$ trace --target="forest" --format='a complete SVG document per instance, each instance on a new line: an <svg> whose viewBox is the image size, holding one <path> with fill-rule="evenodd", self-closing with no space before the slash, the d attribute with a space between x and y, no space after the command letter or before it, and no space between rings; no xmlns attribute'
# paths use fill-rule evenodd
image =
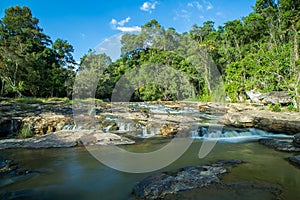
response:
<svg viewBox="0 0 300 200"><path fill-rule="evenodd" d="M268 92L273 91L288 91L299 105L300 79L299 41L300 13L300 1L294 0L257 0L250 14L242 18L226 22L223 26L215 27L214 21L207 21L200 25L194 24L188 32L179 33L173 28L165 28L155 19L143 24L141 32L134 34L127 33L122 36L121 41L122 46L120 59L114 61L105 54L99 54L91 50L83 55L79 64L75 63L72 53L74 51L73 47L68 41L61 39L52 41L50 37L44 34L37 18L33 17L30 8L17 6L5 9L5 15L0 21L0 97L72 97L74 82L79 80L85 90L89 90L89 82L92 76L96 76L97 86L95 97L101 99L111 99L113 92L123 76L128 74L127 79L136 86L130 99L132 101L179 100L191 97L198 101L213 101L216 93L232 102L242 101L246 99L246 91ZM147 82L143 82L142 78L152 73L154 77ZM138 76L131 74L132 70L139 70ZM155 70L159 72L159 77L155 77ZM168 66L163 70L161 66ZM83 75L77 78L78 73ZM224 91L219 90L224 87Z"/></svg>

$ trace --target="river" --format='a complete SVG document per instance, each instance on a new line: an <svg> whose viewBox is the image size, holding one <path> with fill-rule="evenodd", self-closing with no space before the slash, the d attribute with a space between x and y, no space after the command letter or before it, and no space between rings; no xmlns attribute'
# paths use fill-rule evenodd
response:
<svg viewBox="0 0 300 200"><path fill-rule="evenodd" d="M131 193L134 186L145 177L156 172L141 174L133 174L120 172L112 169L104 165L94 158L83 146L79 148L57 149L39 149L35 150L25 149L20 150L16 149L2 151L0 156L15 160L23 167L39 172L21 181L19 181L1 188L1 195L5 193L5 197L14 199L18 197L32 199L134 199ZM224 142L218 142L210 154L203 159L198 159L198 152L202 142L201 140L196 140L180 159L160 171L171 171L186 166L206 164L225 159L239 159L247 162L235 168L231 169L231 173L227 174L223 177L224 182L239 182L251 180L263 183L270 183L282 185L283 189L282 199L300 199L299 189L300 183L300 170L289 164L284 159L292 154L287 153L277 152L255 142L232 143ZM167 140L158 140L152 139L147 142L140 143L124 147L128 150L133 150L137 152L153 151L168 142ZM232 199L230 192L214 192L213 199ZM212 199L212 196L199 192L195 195L203 199ZM240 199L253 199L253 193L240 195ZM254 199L265 199L263 194L259 194Z"/></svg>

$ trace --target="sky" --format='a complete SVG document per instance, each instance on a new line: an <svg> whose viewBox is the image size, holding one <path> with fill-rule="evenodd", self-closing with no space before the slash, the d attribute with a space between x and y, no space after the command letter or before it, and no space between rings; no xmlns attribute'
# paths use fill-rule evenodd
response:
<svg viewBox="0 0 300 200"><path fill-rule="evenodd" d="M114 41L119 39L121 34L135 31L139 31L141 26L152 19L156 19L164 28L174 27L178 33L188 32L194 23L202 26L203 22L211 20L215 22L216 27L223 24L228 21L240 18L249 14L255 4L255 0L133 0L127 1L109 0L45 0L0 0L0 18L3 18L5 9L11 6L26 6L30 8L34 17L39 19L39 25L43 30L53 41L58 38L66 40L74 46L74 57L77 62L82 56L87 53L89 49L93 49L97 48L104 51L109 49L110 45L109 41ZM119 52L110 52L114 58Z"/></svg>

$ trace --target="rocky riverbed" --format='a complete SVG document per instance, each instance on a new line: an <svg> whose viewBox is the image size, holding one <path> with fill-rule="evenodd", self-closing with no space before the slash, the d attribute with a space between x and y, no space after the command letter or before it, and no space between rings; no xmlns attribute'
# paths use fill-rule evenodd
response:
<svg viewBox="0 0 300 200"><path fill-rule="evenodd" d="M217 127L225 125L223 131L244 132L236 128L255 128L274 133L282 133L294 135L300 131L300 117L299 113L293 112L282 112L278 113L269 111L263 104L236 104L214 103L173 102L129 103L110 103L80 104L70 105L59 102L47 102L49 103L31 104L26 105L15 103L0 103L0 135L3 139L0 142L0 149L19 148L44 148L73 147L83 145L114 145L133 144L139 138L161 137L166 138L171 138L183 133L180 137L191 137L190 131L194 131L199 136L203 136L206 129L213 124ZM300 142L299 135L296 135L294 139L262 139L258 142L280 151L291 152L295 153L295 157L292 156L289 160L294 163L299 161L297 152L300 152ZM24 128L28 128L34 137L21 139L19 134Z"/></svg>

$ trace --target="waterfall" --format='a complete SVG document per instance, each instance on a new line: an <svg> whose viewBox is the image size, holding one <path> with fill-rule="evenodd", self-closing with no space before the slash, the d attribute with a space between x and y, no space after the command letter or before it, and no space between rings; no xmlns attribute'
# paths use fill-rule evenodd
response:
<svg viewBox="0 0 300 200"><path fill-rule="evenodd" d="M191 137L195 139L213 140L217 140L221 142L228 142L232 143L241 142L256 141L263 138L288 138L292 139L294 137L289 135L281 134L275 134L258 129L253 128L241 129L232 128L228 127L224 127L222 131L209 131L209 126L205 125L207 126L199 126L197 130L192 130L190 133Z"/></svg>

